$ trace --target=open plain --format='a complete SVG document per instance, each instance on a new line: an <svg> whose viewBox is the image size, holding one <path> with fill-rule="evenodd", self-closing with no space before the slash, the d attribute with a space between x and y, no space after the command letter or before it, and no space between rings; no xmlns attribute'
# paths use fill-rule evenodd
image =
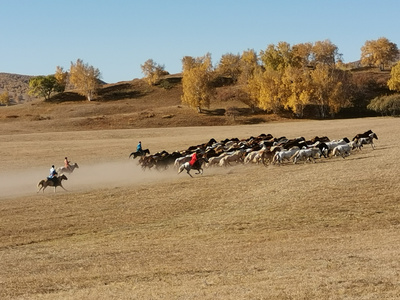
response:
<svg viewBox="0 0 400 300"><path fill-rule="evenodd" d="M254 125L101 130L20 132L10 133L9 129L1 131L0 208L0 299L400 299L400 162L399 117L337 120L274 122ZM345 158L318 159L316 163L273 165L240 165L224 168L206 168L203 174L191 178L184 173L178 175L175 169L142 171L135 160L127 159L139 140L152 152L181 150L214 138L218 141L231 137L246 138L264 133L291 138L302 136L307 139L326 135L331 139L350 138L371 128L379 137L374 151L369 145ZM63 185L67 190L49 188L43 193L36 193L38 181L45 178L51 165L61 166L65 156L80 165Z"/></svg>

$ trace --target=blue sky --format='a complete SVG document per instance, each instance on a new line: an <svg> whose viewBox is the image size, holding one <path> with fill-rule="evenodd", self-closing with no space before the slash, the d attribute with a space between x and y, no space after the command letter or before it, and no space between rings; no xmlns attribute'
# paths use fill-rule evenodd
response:
<svg viewBox="0 0 400 300"><path fill-rule="evenodd" d="M346 63L360 59L361 48L367 40L375 40L383 36L400 47L399 13L400 7L400 0L263 0L230 0L108 0L0 0L0 72L37 76L53 74L58 65L69 71L70 63L80 59L100 70L104 81L111 83L143 77L140 66L148 59L152 59L157 63L165 66L165 70L171 73L181 72L181 59L185 56L198 57L210 53L214 64L218 63L222 55L227 53L240 54L247 49L265 50L269 44L276 44L281 41L287 42L292 45L300 43L322 41L328 39L337 46Z"/></svg>

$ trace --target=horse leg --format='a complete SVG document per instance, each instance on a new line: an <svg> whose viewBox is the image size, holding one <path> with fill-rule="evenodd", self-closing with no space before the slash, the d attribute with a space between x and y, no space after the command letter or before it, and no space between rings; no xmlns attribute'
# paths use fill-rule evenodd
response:
<svg viewBox="0 0 400 300"><path fill-rule="evenodd" d="M60 185L59 186L65 190L66 191L67 191L60 182Z"/></svg>
<svg viewBox="0 0 400 300"><path fill-rule="evenodd" d="M193 177L190 173L190 169L188 169L187 172L188 175L193 178Z"/></svg>
<svg viewBox="0 0 400 300"><path fill-rule="evenodd" d="M179 175L184 169L182 166L180 166L178 172Z"/></svg>

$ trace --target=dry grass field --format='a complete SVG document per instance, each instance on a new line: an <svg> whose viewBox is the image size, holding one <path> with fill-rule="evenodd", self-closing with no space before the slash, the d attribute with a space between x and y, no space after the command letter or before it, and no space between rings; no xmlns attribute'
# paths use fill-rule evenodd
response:
<svg viewBox="0 0 400 300"><path fill-rule="evenodd" d="M27 127L27 120L3 122L0 132L1 147L0 192L0 299L400 299L400 189L399 138L400 118L367 118L342 120L273 122L253 125L228 126L85 130L36 127L37 122ZM171 152L214 139L219 140L233 137L246 138L264 133L279 136L310 138L325 135L333 139L350 138L369 129L377 132L376 151L369 146L345 158L318 159L316 163L285 164L281 166L241 165L224 168L209 168L193 178L184 173L177 175L176 170L156 171L142 171L135 160L127 159L139 140L153 152L165 150ZM36 193L38 181L45 178L51 165L61 166L65 155L80 165L64 184L68 191L48 189L43 193Z"/></svg>

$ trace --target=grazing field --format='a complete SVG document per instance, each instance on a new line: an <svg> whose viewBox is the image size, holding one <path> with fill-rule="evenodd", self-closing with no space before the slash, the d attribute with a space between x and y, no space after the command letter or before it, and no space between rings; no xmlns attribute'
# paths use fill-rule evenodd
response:
<svg viewBox="0 0 400 300"><path fill-rule="evenodd" d="M342 120L276 122L254 125L56 132L9 134L0 131L2 165L0 173L0 299L398 299L400 295L400 162L399 118L367 118ZM371 128L379 137L374 151L369 145L345 158L318 159L315 164L305 163L263 166L253 164L228 167L205 168L203 175L192 178L171 168L161 172L153 170L143 172L135 160L127 159L139 140L152 152L181 150L214 138L218 141L231 137L246 138L264 133L291 138L302 136L307 139L325 135L332 139L350 138ZM37 183L46 177L52 164L60 167L65 156L80 165L63 185L67 190L47 188L44 193L37 193Z"/></svg>

